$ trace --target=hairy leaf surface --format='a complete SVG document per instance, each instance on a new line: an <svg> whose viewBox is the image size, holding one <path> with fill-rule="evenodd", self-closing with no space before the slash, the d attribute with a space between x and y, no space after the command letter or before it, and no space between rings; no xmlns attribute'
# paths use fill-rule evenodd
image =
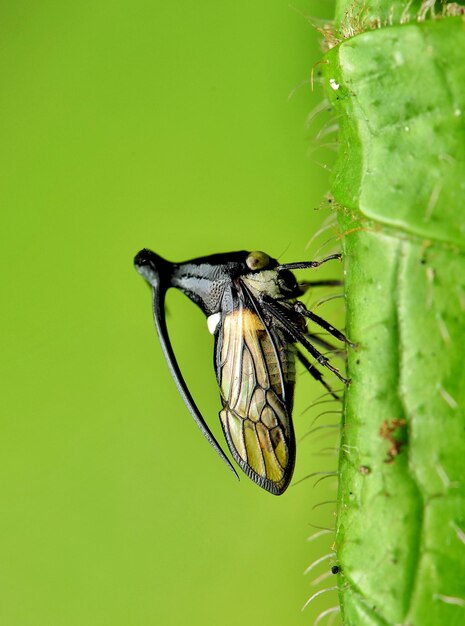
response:
<svg viewBox="0 0 465 626"><path fill-rule="evenodd" d="M331 190L338 204L345 257L348 336L360 346L349 354L350 389L347 393L341 449L337 547L341 571L338 576L344 623L355 625L460 625L465 623L465 369L463 363L465 324L465 22L458 16L418 15L425 3L410 6L411 19L400 25L407 3L393 3L391 25L372 29L342 41L327 53L324 71L327 92L340 125L340 152ZM380 2L369 5L370 16L379 10L380 24L389 14L389 5ZM337 14L341 23L355 3L339 2Z"/></svg>

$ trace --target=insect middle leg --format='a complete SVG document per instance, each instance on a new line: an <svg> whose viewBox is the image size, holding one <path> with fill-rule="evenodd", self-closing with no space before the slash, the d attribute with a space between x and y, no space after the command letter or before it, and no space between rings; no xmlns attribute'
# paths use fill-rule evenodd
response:
<svg viewBox="0 0 465 626"><path fill-rule="evenodd" d="M324 287L322 286L334 287L343 286L343 281L339 280L333 280L330 279L326 280L306 281L298 284L299 290L303 295L309 288L316 287Z"/></svg>

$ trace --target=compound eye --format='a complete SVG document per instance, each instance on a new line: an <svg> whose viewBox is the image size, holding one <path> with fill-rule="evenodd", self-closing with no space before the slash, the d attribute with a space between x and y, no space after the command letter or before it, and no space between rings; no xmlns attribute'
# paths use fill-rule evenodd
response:
<svg viewBox="0 0 465 626"><path fill-rule="evenodd" d="M249 254L246 260L247 267L252 270L261 270L268 266L270 262L270 257L266 253L259 251L254 251Z"/></svg>

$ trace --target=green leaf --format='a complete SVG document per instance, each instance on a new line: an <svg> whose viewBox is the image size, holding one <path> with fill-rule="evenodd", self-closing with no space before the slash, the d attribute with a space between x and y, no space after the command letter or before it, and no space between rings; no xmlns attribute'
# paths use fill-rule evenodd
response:
<svg viewBox="0 0 465 626"><path fill-rule="evenodd" d="M461 17L441 15L441 19L424 19L425 3L418 3L418 11L407 23L399 24L406 3L392 3L392 27L377 28L388 14L380 2L369 5L385 12L378 22L358 20L357 24L373 29L344 40L327 53L324 74L328 95L340 124L340 152L331 190L338 205L345 261L348 335L359 347L350 353L348 366L352 382L347 393L341 449L337 539L340 596L344 623L354 625L461 625L465 624L465 371L463 364L465 327L465 23ZM351 3L339 3L337 15L346 21Z"/></svg>

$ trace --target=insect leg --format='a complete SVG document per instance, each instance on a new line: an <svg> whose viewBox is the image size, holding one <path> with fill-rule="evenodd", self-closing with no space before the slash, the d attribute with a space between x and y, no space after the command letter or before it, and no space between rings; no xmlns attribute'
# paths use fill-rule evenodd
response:
<svg viewBox="0 0 465 626"><path fill-rule="evenodd" d="M345 350L338 348L319 336L318 334L308 333L306 335L311 342L316 344L323 348L328 352L336 356L345 356Z"/></svg>
<svg viewBox="0 0 465 626"><path fill-rule="evenodd" d="M321 372L313 365L310 362L304 354L297 349L297 358L311 375L314 379L320 382L328 391L335 400L341 400L332 389L329 384L325 381Z"/></svg>
<svg viewBox="0 0 465 626"><path fill-rule="evenodd" d="M279 265L277 268L278 271L285 270L292 270L303 269L314 268L318 267L327 262L331 260L341 260L342 256L339 252L328 256L318 261L299 262Z"/></svg>
<svg viewBox="0 0 465 626"><path fill-rule="evenodd" d="M289 319L287 311L278 303L272 298L264 296L262 300L265 309L274 317L296 342L301 343L312 356L322 365L334 373L340 380L346 384L348 384L349 380L343 377L339 370L332 366L328 359L310 343L303 332Z"/></svg>
<svg viewBox="0 0 465 626"><path fill-rule="evenodd" d="M299 288L303 294L310 288L313 287L318 287L327 286L332 287L343 286L343 281L337 280L318 280L314 281L306 281L298 284Z"/></svg>
<svg viewBox="0 0 465 626"><path fill-rule="evenodd" d="M311 320L324 329L337 339L345 343L353 348L356 346L345 337L345 335L335 328L321 317L308 310L304 304L300 301L294 303L294 310L298 313Z"/></svg>

